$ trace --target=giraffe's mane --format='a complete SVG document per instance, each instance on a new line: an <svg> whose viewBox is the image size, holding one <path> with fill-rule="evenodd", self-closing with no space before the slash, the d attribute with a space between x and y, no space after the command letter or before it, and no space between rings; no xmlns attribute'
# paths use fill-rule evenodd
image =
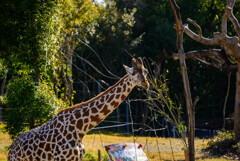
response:
<svg viewBox="0 0 240 161"><path fill-rule="evenodd" d="M107 93L113 88L117 86L121 81L130 75L131 74L127 74L123 77L116 83L112 86L110 87L106 90L102 92L96 96L85 102L79 103L75 105L69 107L65 109L59 111L57 114L64 112L64 111L73 110L76 108L79 108L87 104L88 104L93 101L97 99L103 95Z"/></svg>

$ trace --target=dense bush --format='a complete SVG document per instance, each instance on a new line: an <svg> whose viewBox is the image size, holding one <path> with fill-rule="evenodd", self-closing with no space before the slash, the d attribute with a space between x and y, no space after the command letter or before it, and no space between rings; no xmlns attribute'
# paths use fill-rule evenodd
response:
<svg viewBox="0 0 240 161"><path fill-rule="evenodd" d="M202 151L209 153L207 154L218 156L222 156L226 158L231 159L237 160L240 159L240 143L236 143L238 142L234 139L234 133L226 131L227 132L219 132L217 136L216 136L208 142L208 146Z"/></svg>
<svg viewBox="0 0 240 161"><path fill-rule="evenodd" d="M6 107L4 114L4 118L6 119L7 123L5 128L7 132L11 135L12 139L18 136L22 131L33 128L42 124L52 118L58 110L63 108L64 106L63 102L57 98L53 91L50 89L46 83L40 83L38 87L34 83L33 79L29 76L26 75L15 79L8 87L8 91L4 103Z"/></svg>

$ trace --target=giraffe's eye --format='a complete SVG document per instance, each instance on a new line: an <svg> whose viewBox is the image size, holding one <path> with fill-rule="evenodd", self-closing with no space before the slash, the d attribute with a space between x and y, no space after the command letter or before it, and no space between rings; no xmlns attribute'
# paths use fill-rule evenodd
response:
<svg viewBox="0 0 240 161"><path fill-rule="evenodd" d="M148 74L148 70L146 69L144 69L144 74Z"/></svg>

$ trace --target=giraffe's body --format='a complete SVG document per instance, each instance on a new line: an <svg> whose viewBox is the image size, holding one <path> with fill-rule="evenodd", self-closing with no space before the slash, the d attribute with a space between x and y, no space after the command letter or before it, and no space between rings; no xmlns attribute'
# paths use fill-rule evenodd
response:
<svg viewBox="0 0 240 161"><path fill-rule="evenodd" d="M130 74L127 74L113 86L108 89L92 99L86 102L78 104L72 107L66 109L60 112L51 120L45 124L38 128L25 132L18 137L13 143L10 148L8 158L9 161L39 161L37 160L46 161L77 161L82 160L84 153L84 145L82 144L82 140L86 133L106 118L114 109L118 107L120 103L124 100L134 87L139 84L134 76ZM144 77L145 85L149 85Z"/></svg>

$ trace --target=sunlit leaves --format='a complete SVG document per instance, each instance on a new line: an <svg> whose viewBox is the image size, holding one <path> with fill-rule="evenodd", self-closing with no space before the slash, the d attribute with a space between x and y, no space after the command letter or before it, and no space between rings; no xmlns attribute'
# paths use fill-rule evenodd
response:
<svg viewBox="0 0 240 161"><path fill-rule="evenodd" d="M61 100L57 99L53 91L49 88L48 83L44 82L40 83L39 86L36 86L33 80L30 76L24 75L18 78L17 78L10 84L8 88L8 92L4 101L4 103L6 106L6 112L4 113L4 117L7 121L6 130L8 131L12 138L14 138L18 135L24 130L31 128L38 126L52 118L58 110L62 109L65 105Z"/></svg>
<svg viewBox="0 0 240 161"><path fill-rule="evenodd" d="M148 92L148 98L150 101L151 107L152 105L151 110L153 110L156 112L154 120L155 119L160 119L159 117L163 118L165 120L172 125L177 127L177 131L178 131L177 135L181 138L182 143L184 147L187 147L187 143L185 133L187 129L184 122L182 118L182 110L181 105L177 105L171 98L169 94L169 89L167 86L167 80L165 76L161 75L157 78L150 74L149 77L149 82L152 88L152 91Z"/></svg>

